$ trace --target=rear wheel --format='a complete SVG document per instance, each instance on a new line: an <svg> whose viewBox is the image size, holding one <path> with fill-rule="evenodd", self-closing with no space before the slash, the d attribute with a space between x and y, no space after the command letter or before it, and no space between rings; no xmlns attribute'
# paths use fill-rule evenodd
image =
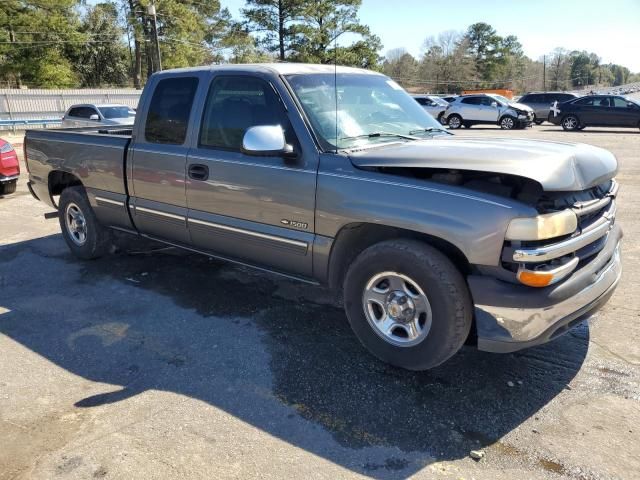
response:
<svg viewBox="0 0 640 480"><path fill-rule="evenodd" d="M446 121L444 117L444 112L441 112L437 117L437 121L442 125L446 125L447 122Z"/></svg>
<svg viewBox="0 0 640 480"><path fill-rule="evenodd" d="M109 230L99 224L82 187L68 187L61 193L59 204L59 221L64 239L72 253L78 257L85 260L98 258L106 253L111 242L111 234Z"/></svg>
<svg viewBox="0 0 640 480"><path fill-rule="evenodd" d="M562 127L565 131L574 131L580 129L581 125L579 119L574 115L568 115L563 118L561 123Z"/></svg>
<svg viewBox="0 0 640 480"><path fill-rule="evenodd" d="M396 366L412 370L425 370L443 363L460 349L469 333L472 316L472 305L470 295L464 278L447 257L432 247L421 242L412 240L390 240L373 245L360 254L349 268L344 281L344 305L351 327L362 344L374 355L381 360Z"/></svg>
<svg viewBox="0 0 640 480"><path fill-rule="evenodd" d="M540 125L545 121L543 120L539 120L537 119L534 121L536 125Z"/></svg>
<svg viewBox="0 0 640 480"><path fill-rule="evenodd" d="M0 195L3 195L15 193L17 186L17 180L13 180L8 182L0 183Z"/></svg>
<svg viewBox="0 0 640 480"><path fill-rule="evenodd" d="M449 128L454 129L459 129L462 125L462 117L457 114L453 114L448 117L447 122Z"/></svg>

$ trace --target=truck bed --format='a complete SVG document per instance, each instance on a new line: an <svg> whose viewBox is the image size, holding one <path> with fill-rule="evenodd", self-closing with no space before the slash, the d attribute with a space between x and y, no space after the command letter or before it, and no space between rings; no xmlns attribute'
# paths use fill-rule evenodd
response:
<svg viewBox="0 0 640 480"><path fill-rule="evenodd" d="M50 175L65 172L78 178L87 189L105 190L126 197L126 152L131 139L131 128L112 127L65 129L53 129L27 130L25 137L27 156L26 160L30 179L30 186L38 198L50 204L48 186Z"/></svg>

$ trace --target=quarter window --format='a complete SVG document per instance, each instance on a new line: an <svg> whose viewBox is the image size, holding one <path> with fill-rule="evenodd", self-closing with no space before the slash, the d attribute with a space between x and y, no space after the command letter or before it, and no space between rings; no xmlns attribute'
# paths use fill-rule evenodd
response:
<svg viewBox="0 0 640 480"><path fill-rule="evenodd" d="M283 129L288 143L295 143L291 127L285 111L276 93L271 85L261 79L253 77L224 76L215 79L210 88L206 102L199 139L199 146L232 150L240 150L245 132L251 127L280 125Z"/></svg>
<svg viewBox="0 0 640 480"><path fill-rule="evenodd" d="M189 117L198 83L198 79L194 77L177 77L159 81L155 88L147 115L145 130L145 138L150 143L173 144L179 145L183 144L186 138Z"/></svg>

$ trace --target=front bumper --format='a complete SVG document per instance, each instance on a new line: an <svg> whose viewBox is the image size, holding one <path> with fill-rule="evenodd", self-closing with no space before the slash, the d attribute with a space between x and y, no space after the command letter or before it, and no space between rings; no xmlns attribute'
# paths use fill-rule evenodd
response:
<svg viewBox="0 0 640 480"><path fill-rule="evenodd" d="M478 348L483 351L507 353L541 344L556 338L597 311L610 297L618 284L622 271L620 253L620 243L623 231L616 224L609 233L606 245L594 258L564 281L558 284L539 289L504 282L487 276L475 275L468 277L469 284L475 305L475 315L478 339Z"/></svg>

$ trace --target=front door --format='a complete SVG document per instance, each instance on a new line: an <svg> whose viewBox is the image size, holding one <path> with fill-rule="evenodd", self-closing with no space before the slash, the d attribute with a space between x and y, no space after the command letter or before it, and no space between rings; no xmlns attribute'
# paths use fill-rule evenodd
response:
<svg viewBox="0 0 640 480"><path fill-rule="evenodd" d="M303 154L280 95L270 80L256 75L218 74L213 77L202 114L202 124L196 143L189 153L187 163L187 180L188 226L193 244L198 248L256 265L306 276L312 275L312 250L314 235L315 190L318 155ZM244 134L248 128L261 125L281 125L287 140L298 154L297 158L286 159L279 156L251 156L243 153L241 147Z"/></svg>
<svg viewBox="0 0 640 480"><path fill-rule="evenodd" d="M129 151L129 188L131 193L130 208L135 225L141 233L167 240L185 244L190 243L186 220L187 214L185 183L188 146L187 136L193 101L199 81L195 76L170 77L156 82L151 100L146 107L147 117L141 121Z"/></svg>

